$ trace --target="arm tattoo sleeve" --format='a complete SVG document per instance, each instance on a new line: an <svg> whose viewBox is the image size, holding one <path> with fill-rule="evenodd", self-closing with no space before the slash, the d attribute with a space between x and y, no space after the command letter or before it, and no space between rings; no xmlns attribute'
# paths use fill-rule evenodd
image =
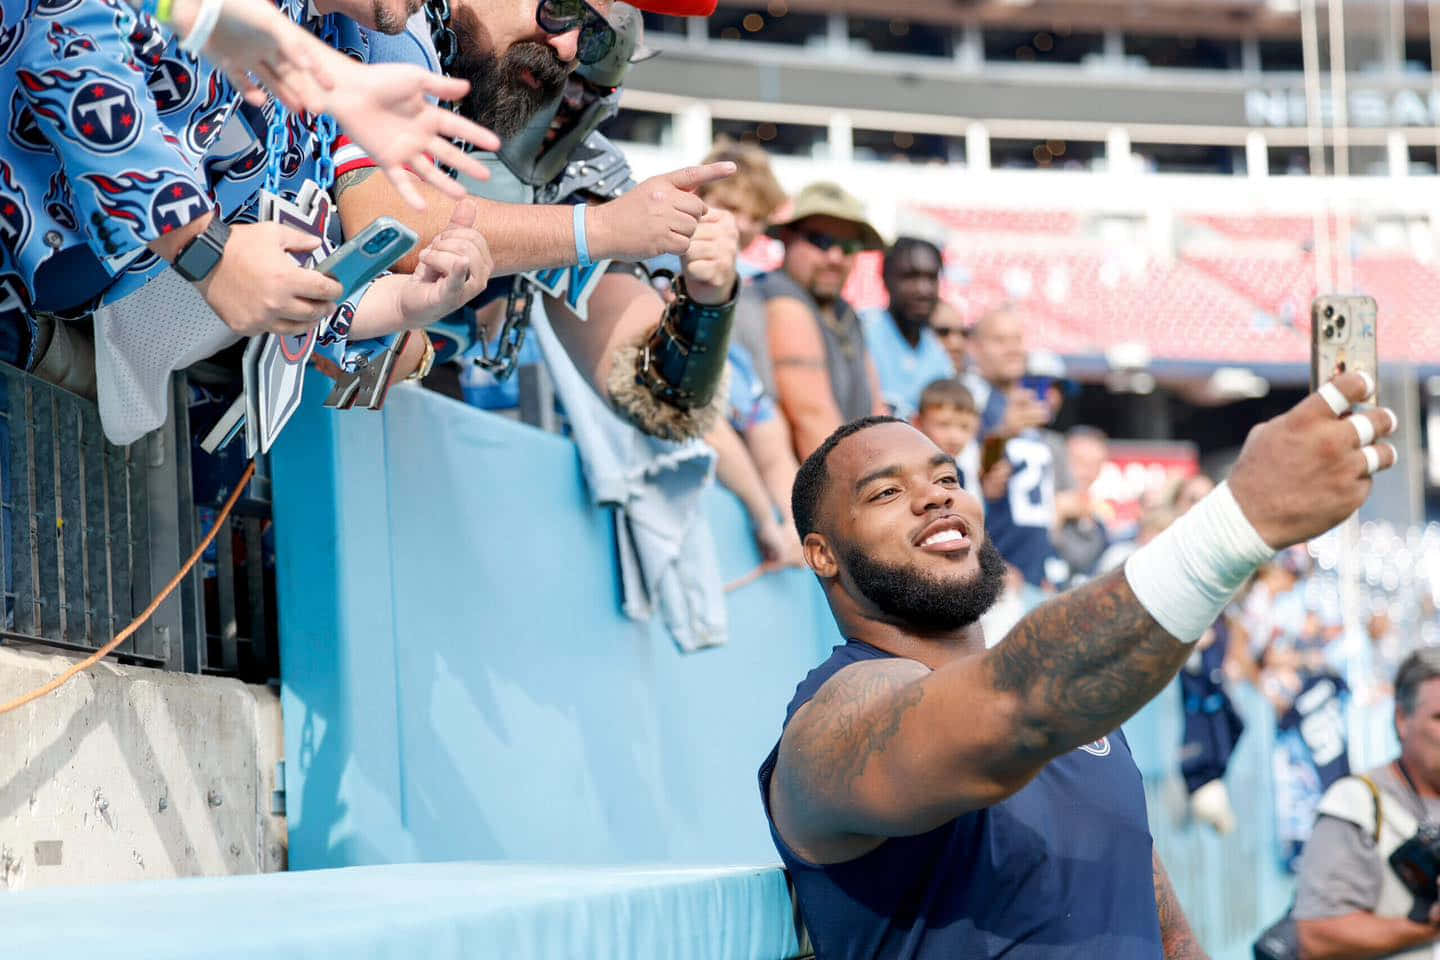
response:
<svg viewBox="0 0 1440 960"><path fill-rule="evenodd" d="M334 191L336 196L353 187L367 180L377 172L378 168L372 167L366 167L353 170L343 174L335 180Z"/></svg>
<svg viewBox="0 0 1440 960"><path fill-rule="evenodd" d="M826 723L807 739L807 762L803 765L804 773L798 782L809 797L845 796L864 772L871 756L883 752L899 731L906 714L918 705L924 696L923 686L914 682L917 674L869 665L861 668L841 671L825 684L812 701L812 716L823 716ZM876 703L894 695L898 690L900 694L881 717L875 718L869 708Z"/></svg>
<svg viewBox="0 0 1440 960"><path fill-rule="evenodd" d="M1196 940L1165 870L1157 855L1152 853L1155 894L1165 960L1208 960L1207 955Z"/></svg>
<svg viewBox="0 0 1440 960"><path fill-rule="evenodd" d="M1150 616L1133 594L1122 569L1042 605L1022 620L988 656L994 688L1018 697L1017 760L1043 760L1111 732L1169 683L1192 649L1180 643Z"/></svg>

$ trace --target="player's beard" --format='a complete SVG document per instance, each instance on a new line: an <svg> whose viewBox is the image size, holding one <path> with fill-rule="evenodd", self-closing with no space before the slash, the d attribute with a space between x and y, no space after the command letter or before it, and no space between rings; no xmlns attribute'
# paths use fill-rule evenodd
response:
<svg viewBox="0 0 1440 960"><path fill-rule="evenodd" d="M1007 565L993 543L987 537L978 549L979 570L971 577L963 581L933 577L910 566L892 566L874 560L854 545L843 544L841 557L857 589L883 613L924 633L948 632L974 624L996 601L1004 586Z"/></svg>
<svg viewBox="0 0 1440 960"><path fill-rule="evenodd" d="M459 54L450 74L470 81L471 89L465 100L465 115L493 132L503 140L511 138L522 131L539 110L561 94L570 71L546 45L529 42L517 44L502 57L477 52L474 44L461 37ZM527 70L535 80L539 89L527 83L522 76Z"/></svg>

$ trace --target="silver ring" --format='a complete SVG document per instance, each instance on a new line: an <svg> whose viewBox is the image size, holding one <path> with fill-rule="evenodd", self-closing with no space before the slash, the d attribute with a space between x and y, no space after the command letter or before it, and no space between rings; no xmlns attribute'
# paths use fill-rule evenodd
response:
<svg viewBox="0 0 1440 960"><path fill-rule="evenodd" d="M1380 470L1380 457L1378 450L1375 446L1363 446L1360 451L1364 457L1366 465L1366 474L1372 476Z"/></svg>
<svg viewBox="0 0 1440 960"><path fill-rule="evenodd" d="M1344 416L1352 405L1332 382L1328 382L1319 387L1317 392L1325 401L1337 417Z"/></svg>
<svg viewBox="0 0 1440 960"><path fill-rule="evenodd" d="M1376 438L1376 428L1369 416L1361 413L1356 413L1344 418L1354 429L1358 437L1360 448L1368 448Z"/></svg>

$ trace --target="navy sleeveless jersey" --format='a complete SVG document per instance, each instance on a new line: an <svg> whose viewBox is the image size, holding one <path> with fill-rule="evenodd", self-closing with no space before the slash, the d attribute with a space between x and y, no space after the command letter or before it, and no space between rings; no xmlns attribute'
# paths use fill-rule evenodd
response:
<svg viewBox="0 0 1440 960"><path fill-rule="evenodd" d="M785 844L771 822L772 837L796 887L800 907L820 960L975 960L1004 957L1008 960L1160 960L1163 956L1153 882L1152 849L1141 777L1122 734L1118 732L1052 761L1028 786L998 804L962 816L918 836L888 839L875 850L846 863L817 866L800 859ZM853 663L891 656L867 644L850 640L801 681L785 722L837 671ZM759 771L760 788L768 819L768 790L777 755L773 749Z"/></svg>

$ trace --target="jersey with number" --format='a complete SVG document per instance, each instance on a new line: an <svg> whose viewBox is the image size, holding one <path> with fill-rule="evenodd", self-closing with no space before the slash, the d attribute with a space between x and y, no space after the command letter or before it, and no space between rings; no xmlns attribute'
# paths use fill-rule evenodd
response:
<svg viewBox="0 0 1440 960"><path fill-rule="evenodd" d="M1349 690L1344 680L1334 674L1322 673L1307 677L1289 709L1277 722L1277 737L1296 737L1303 746L1303 753L1315 769L1322 791L1349 773L1345 711Z"/></svg>
<svg viewBox="0 0 1440 960"><path fill-rule="evenodd" d="M1345 713L1349 687L1336 675L1325 673L1307 677L1289 709L1277 722L1273 760L1275 791L1276 835L1282 846L1282 860L1287 868L1293 871L1300 846L1309 838L1319 803L1326 789L1349 772L1348 749Z"/></svg>
<svg viewBox="0 0 1440 960"><path fill-rule="evenodd" d="M988 535L1006 561L1018 569L1027 583L1036 586L1061 586L1069 579L1068 567L1056 552L1050 535L1056 518L1054 450L1037 430L1029 430L1007 441L1005 455L1013 470L1004 496L986 502L986 527ZM963 378L981 411L981 441L1004 421L1007 403L1006 395L972 372Z"/></svg>

